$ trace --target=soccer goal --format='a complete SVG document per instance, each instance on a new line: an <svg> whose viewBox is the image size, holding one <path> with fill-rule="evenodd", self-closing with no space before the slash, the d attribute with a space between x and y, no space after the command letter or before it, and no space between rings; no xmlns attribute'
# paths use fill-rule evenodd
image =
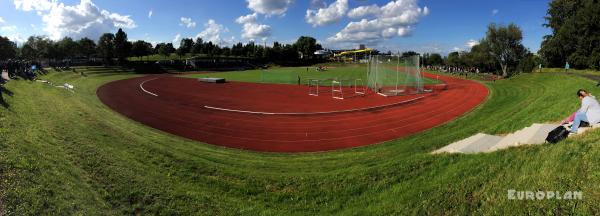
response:
<svg viewBox="0 0 600 216"><path fill-rule="evenodd" d="M367 70L368 78L368 87L378 94L384 96L392 96L423 93L423 80L419 65L420 60L418 55L406 57L402 57L390 55L374 55L369 58Z"/></svg>

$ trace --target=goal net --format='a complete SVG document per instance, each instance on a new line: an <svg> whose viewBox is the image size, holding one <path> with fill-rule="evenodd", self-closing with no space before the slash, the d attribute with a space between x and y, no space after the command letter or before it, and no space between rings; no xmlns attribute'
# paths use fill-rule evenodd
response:
<svg viewBox="0 0 600 216"><path fill-rule="evenodd" d="M411 94L423 93L423 80L419 66L419 57L418 55L407 57L403 57L387 55L374 55L369 58L367 69L368 79L368 87L378 94L385 96L391 96Z"/></svg>

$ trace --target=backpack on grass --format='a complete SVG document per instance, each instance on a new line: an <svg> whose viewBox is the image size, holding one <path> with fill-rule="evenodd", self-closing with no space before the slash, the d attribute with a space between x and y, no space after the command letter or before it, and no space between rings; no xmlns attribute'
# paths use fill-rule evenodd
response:
<svg viewBox="0 0 600 216"><path fill-rule="evenodd" d="M569 131L563 126L559 126L548 133L548 135L545 140L549 143L556 143L568 137L569 133Z"/></svg>

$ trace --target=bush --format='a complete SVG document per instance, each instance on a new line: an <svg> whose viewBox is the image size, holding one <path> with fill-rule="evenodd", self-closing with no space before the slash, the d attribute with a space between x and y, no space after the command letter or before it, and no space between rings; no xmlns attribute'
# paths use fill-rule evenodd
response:
<svg viewBox="0 0 600 216"><path fill-rule="evenodd" d="M516 68L517 73L529 73L533 71L536 67L538 65L541 63L541 59L537 56L530 53L529 53L522 58Z"/></svg>

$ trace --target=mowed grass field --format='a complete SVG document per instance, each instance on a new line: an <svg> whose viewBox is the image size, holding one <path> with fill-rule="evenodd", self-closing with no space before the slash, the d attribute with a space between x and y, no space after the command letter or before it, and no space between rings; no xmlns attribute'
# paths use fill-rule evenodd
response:
<svg viewBox="0 0 600 216"><path fill-rule="evenodd" d="M557 121L574 111L578 106L575 90L585 88L600 95L600 90L594 87L595 82L573 75L547 74L526 74L486 84L492 90L487 102L459 119L413 136L376 145L347 150L300 154L283 154L251 152L213 146L177 137L139 124L109 109L99 101L95 93L99 86L110 81L140 76L123 70L97 67L85 69L86 77L72 72L53 72L42 77L59 84L66 82L75 85L75 93L36 82L12 81L5 86L13 95L2 94L8 107L0 107L0 209L7 215L115 215L131 214L154 215L392 215L433 214L437 215L466 214L508 215L527 214L558 214L595 215L600 211L600 130L592 131L582 136L555 144L515 148L486 154L468 155L430 155L430 151L479 132L495 134L509 133L538 122ZM583 191L583 200L553 200L529 201L507 200L508 189L522 190Z"/></svg>
<svg viewBox="0 0 600 216"><path fill-rule="evenodd" d="M362 80L362 85L366 85L368 80L367 71L367 66L364 64L336 64L332 65L325 65L326 70L317 72L316 67L277 67L266 69L262 69L242 71L221 72L183 75L185 77L195 78L206 77L212 77L225 78L226 80L247 82L264 83L289 84L298 84L299 78L301 84L306 85L310 79L316 79L320 80L320 85L331 85L331 81L334 79L342 81L342 84L347 86L354 85L356 79ZM394 66L385 67L386 72L393 80L396 73L401 84L406 78L406 73L397 73L393 72ZM440 83L434 79L423 78L423 83L427 84Z"/></svg>

